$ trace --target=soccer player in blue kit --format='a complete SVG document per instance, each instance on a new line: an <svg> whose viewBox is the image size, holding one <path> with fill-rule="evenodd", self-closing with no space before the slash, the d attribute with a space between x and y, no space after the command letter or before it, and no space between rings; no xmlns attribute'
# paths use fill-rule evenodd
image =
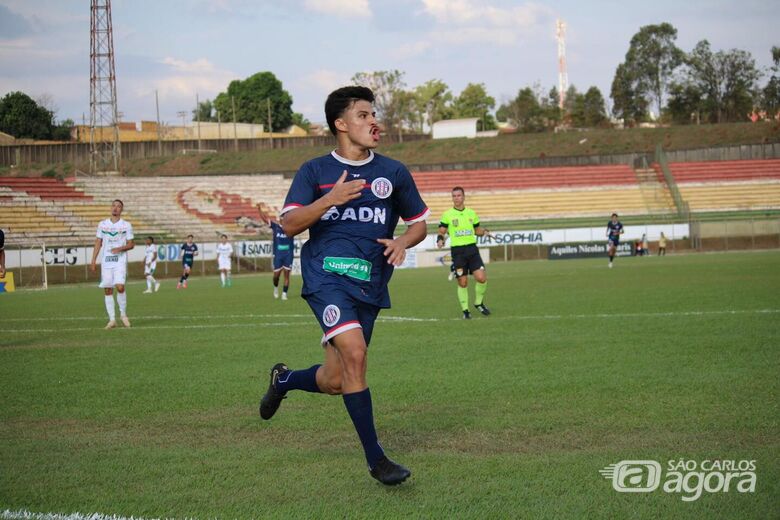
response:
<svg viewBox="0 0 780 520"><path fill-rule="evenodd" d="M198 255L198 246L193 241L193 235L187 235L187 241L181 245L182 259L182 274L178 283L177 284L177 289L182 288L187 289L187 283L194 261L194 257Z"/></svg>
<svg viewBox="0 0 780 520"><path fill-rule="evenodd" d="M273 293L275 299L279 297L279 293L278 286L281 273L284 272L284 282L282 294L281 293L282 300L287 300L294 254L294 240L286 234L280 224L263 211L262 207L258 203L257 208L261 218L271 229L273 237L273 284L274 288Z"/></svg>
<svg viewBox="0 0 780 520"><path fill-rule="evenodd" d="M620 235L624 233L623 225L618 220L618 214L612 213L610 222L608 221L606 232L608 240L607 246L609 259L609 268L613 268L613 260L616 253L617 246L619 245Z"/></svg>
<svg viewBox="0 0 780 520"><path fill-rule="evenodd" d="M367 353L375 321L381 308L391 307L387 285L395 267L403 262L407 249L421 242L426 236L426 219L430 213L422 199L407 168L398 162L373 152L379 142L379 129L373 105L374 95L369 88L353 86L340 88L329 95L325 104L326 118L331 131L337 137L337 149L330 154L305 163L296 174L281 212L283 229L291 238L308 228L310 237L301 250L301 265L303 280L302 294L323 329L324 362L302 370L291 370L281 362L272 367L270 384L260 403L260 416L266 420L272 417L290 390L341 395L364 450L370 475L385 485L400 484L412 474L407 468L390 460L379 443L374 423L371 394L366 381ZM404 233L394 238L394 233L399 217L407 224Z"/></svg>

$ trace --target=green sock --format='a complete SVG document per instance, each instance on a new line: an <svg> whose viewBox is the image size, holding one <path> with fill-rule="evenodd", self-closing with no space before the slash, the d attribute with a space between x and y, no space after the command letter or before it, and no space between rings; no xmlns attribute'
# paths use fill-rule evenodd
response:
<svg viewBox="0 0 780 520"><path fill-rule="evenodd" d="M475 288L475 305L479 305L483 303L484 296L486 292L487 288L487 282L482 283L476 283Z"/></svg>
<svg viewBox="0 0 780 520"><path fill-rule="evenodd" d="M464 311L468 310L468 287L462 287L458 286L457 291L458 299L460 303L462 310Z"/></svg>

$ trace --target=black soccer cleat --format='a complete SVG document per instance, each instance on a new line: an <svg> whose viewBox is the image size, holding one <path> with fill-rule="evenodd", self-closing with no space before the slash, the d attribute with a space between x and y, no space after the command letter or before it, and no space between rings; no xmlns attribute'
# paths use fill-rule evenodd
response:
<svg viewBox="0 0 780 520"><path fill-rule="evenodd" d="M471 318L471 315L469 311L468 310L464 310L463 313L463 319L468 320L472 319Z"/></svg>
<svg viewBox="0 0 780 520"><path fill-rule="evenodd" d="M383 455L372 469L370 469L370 475L383 484L390 486L399 484L405 481L411 475L411 471L405 467L392 461L388 457Z"/></svg>
<svg viewBox="0 0 780 520"><path fill-rule="evenodd" d="M270 375L270 383L267 391L261 399L259 407L259 412L262 419L267 420L271 418L277 411L282 401L286 396L286 392L279 392L276 387L279 376L289 372L289 368L283 363L277 363L272 369Z"/></svg>
<svg viewBox="0 0 780 520"><path fill-rule="evenodd" d="M489 309L483 304L475 304L475 308L483 315L488 317L491 313Z"/></svg>

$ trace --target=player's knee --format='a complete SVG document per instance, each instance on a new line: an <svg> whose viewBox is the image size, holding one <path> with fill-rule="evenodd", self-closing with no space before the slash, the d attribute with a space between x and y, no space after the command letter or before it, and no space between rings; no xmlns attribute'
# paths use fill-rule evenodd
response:
<svg viewBox="0 0 780 520"><path fill-rule="evenodd" d="M123 285L116 285L117 292L121 294L122 292L123 294L125 290L125 286Z"/></svg>
<svg viewBox="0 0 780 520"><path fill-rule="evenodd" d="M344 370L346 377L354 377L358 376L362 377L365 373L366 361L366 347L353 347L355 348L345 349L340 352Z"/></svg>
<svg viewBox="0 0 780 520"><path fill-rule="evenodd" d="M459 287L466 288L468 284L468 279L466 276L462 276L457 279Z"/></svg>

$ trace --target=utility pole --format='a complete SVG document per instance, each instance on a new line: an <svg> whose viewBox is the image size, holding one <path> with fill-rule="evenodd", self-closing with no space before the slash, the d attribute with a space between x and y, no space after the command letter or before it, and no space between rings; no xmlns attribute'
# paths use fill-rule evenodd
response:
<svg viewBox="0 0 780 520"><path fill-rule="evenodd" d="M267 111L268 125L268 129L270 140L270 148L273 149L274 145L273 136L271 111L270 98L267 98Z"/></svg>
<svg viewBox="0 0 780 520"><path fill-rule="evenodd" d="M236 118L235 103L234 98L235 97L231 96L232 114L233 119L234 139L234 151L238 153L238 142L236 124Z"/></svg>
<svg viewBox="0 0 780 520"><path fill-rule="evenodd" d="M159 112L159 106L158 93L156 89L155 92L156 111L157 123L157 130L158 152L158 156L162 156L161 132L161 128Z"/></svg>
<svg viewBox="0 0 780 520"><path fill-rule="evenodd" d="M201 148L201 143L200 120L200 110L198 94L196 91L196 109L197 131L197 148L200 152Z"/></svg>

